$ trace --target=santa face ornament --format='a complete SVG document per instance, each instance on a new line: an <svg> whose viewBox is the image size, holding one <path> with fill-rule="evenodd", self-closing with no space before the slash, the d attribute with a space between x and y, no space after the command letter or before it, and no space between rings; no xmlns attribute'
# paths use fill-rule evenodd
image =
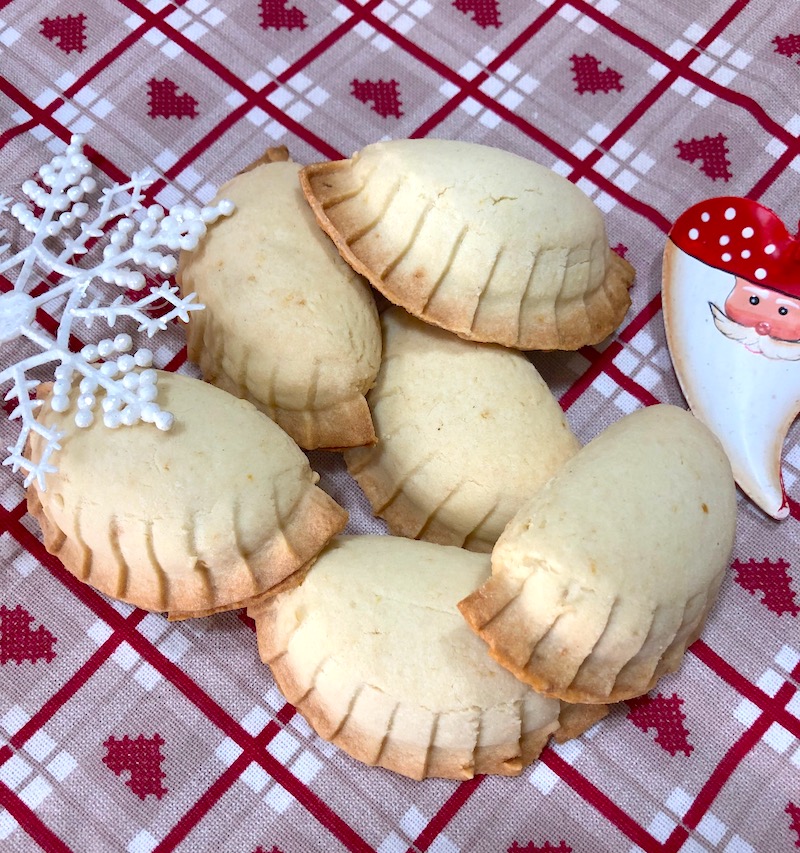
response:
<svg viewBox="0 0 800 853"><path fill-rule="evenodd" d="M786 517L790 511L781 476L781 453L788 430L800 410L800 243L793 238L775 212L751 200L735 197L712 198L690 207L676 220L665 246L663 270L663 308L668 344L679 382L693 413L717 435L729 457L738 485L763 511L777 519Z"/></svg>
<svg viewBox="0 0 800 853"><path fill-rule="evenodd" d="M778 291L755 285L746 279L737 276L734 287L725 302L724 313L732 324L730 334L740 334L745 343L757 352L762 352L769 357L783 357L792 351L785 348L771 346L768 340L796 342L800 339L800 300ZM760 342L761 338L768 338L765 347L761 347ZM722 331L726 331L724 326L719 326Z"/></svg>

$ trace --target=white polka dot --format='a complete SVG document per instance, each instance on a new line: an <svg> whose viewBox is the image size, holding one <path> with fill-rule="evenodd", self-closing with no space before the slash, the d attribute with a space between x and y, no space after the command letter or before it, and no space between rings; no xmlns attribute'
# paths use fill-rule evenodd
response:
<svg viewBox="0 0 800 853"><path fill-rule="evenodd" d="M704 222L708 222L710 219L710 214L707 212L703 212L701 215L701 220Z"/></svg>
<svg viewBox="0 0 800 853"><path fill-rule="evenodd" d="M727 253L723 253L721 257L724 262L728 262L732 259L732 255L731 254L726 252Z"/></svg>
<svg viewBox="0 0 800 853"><path fill-rule="evenodd" d="M776 247L774 244L768 244L764 249L765 254L770 255L775 251Z"/></svg>
<svg viewBox="0 0 800 853"><path fill-rule="evenodd" d="M760 280L764 279L766 276L766 270L762 268L759 268L755 270L755 277Z"/></svg>
<svg viewBox="0 0 800 853"><path fill-rule="evenodd" d="M748 238L752 237L754 233L754 229L753 228L748 226L742 230L742 236L746 238Z"/></svg>
<svg viewBox="0 0 800 853"><path fill-rule="evenodd" d="M732 220L736 216L736 212L733 207L729 207L725 212L724 216L726 220Z"/></svg>
<svg viewBox="0 0 800 853"><path fill-rule="evenodd" d="M689 230L688 235L690 239L694 240L698 239L699 235L699 233L698 229L694 228L693 228Z"/></svg>
<svg viewBox="0 0 800 853"><path fill-rule="evenodd" d="M748 259L751 255L751 251L747 249L746 249L741 252L741 257L744 259Z"/></svg>
<svg viewBox="0 0 800 853"><path fill-rule="evenodd" d="M728 244L730 242L730 238L728 235L724 235L720 237L719 241L720 245L724 246Z"/></svg>

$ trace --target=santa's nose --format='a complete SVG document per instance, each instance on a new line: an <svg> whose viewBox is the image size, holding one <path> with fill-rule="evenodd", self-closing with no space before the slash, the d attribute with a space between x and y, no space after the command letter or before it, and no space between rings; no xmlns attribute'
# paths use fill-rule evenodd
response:
<svg viewBox="0 0 800 853"><path fill-rule="evenodd" d="M769 335L770 331L770 323L765 321L761 321L756 324L755 328L756 332L760 335Z"/></svg>

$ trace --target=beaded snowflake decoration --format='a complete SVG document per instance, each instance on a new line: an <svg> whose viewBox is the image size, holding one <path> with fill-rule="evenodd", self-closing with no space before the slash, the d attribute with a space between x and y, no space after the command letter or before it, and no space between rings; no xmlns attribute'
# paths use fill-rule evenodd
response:
<svg viewBox="0 0 800 853"><path fill-rule="evenodd" d="M124 332L72 352L69 345L74 321L81 320L88 330L95 320L104 320L110 329L123 316L138 322L138 330L152 337L175 318L187 322L190 312L203 308L191 294L181 298L178 287L165 282L135 302L127 302L123 294L110 301L88 291L92 283L102 282L133 291L145 290L146 280L140 266L171 276L178 266L173 252L195 249L208 224L233 212L233 203L224 200L207 207L175 206L167 213L158 205L144 206L144 191L156 178L150 170L132 174L130 181L103 188L95 205L88 203L98 188L80 136L74 136L64 152L39 168L39 180L26 180L21 188L29 203L0 196L0 214L9 214L33 237L28 245L12 254L6 229L0 229L0 285L11 282L12 288L0 294L0 348L22 338L33 343L39 351L19 358L0 372L0 386L12 382L4 400L16 402L9 418L21 420L21 433L2 464L26 471L25 487L35 479L39 488L45 490L45 475L56 470L50 460L64 434L37 421L35 414L43 402L33 398L41 380L29 377L30 370L50 362L55 362L51 407L61 413L75 406L75 425L86 428L94 421L99 402L104 424L111 429L144 421L167 431L174 418L157 404L157 372L151 368L154 355L146 348L133 349L133 338ZM35 322L38 308L63 302L54 337ZM27 439L32 432L42 435L46 444L37 464L24 456ZM146 312L155 304L171 306L156 317ZM102 254L92 250L102 240ZM70 396L77 381L80 394ZM78 266L78 259L95 258Z"/></svg>

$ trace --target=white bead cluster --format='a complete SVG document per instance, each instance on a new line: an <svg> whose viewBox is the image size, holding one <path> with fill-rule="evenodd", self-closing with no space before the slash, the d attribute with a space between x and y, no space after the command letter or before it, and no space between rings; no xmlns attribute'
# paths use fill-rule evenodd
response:
<svg viewBox="0 0 800 853"><path fill-rule="evenodd" d="M83 200L84 196L96 190L96 181L90 176L92 165L82 152L83 141L81 137L73 137L64 154L55 156L51 161L39 167L39 175L43 184L52 189L52 192L45 191L36 181L30 180L23 182L21 189L37 208L61 212L57 217L50 217L44 228L44 233L50 237L58 236L64 229L73 226L76 221L85 217L90 208ZM42 225L42 219L38 217L21 201L11 207L12 214L28 232L37 233Z"/></svg>
<svg viewBox="0 0 800 853"><path fill-rule="evenodd" d="M141 421L152 423L161 430L168 430L173 422L173 416L159 408L155 401L157 396L157 372L152 369L153 355L149 349L141 348L131 355L132 340L130 335L121 334L112 339L108 338L82 348L80 355L86 364L93 364L102 359L106 359L99 369L88 375L83 374L73 363L63 363L54 370L55 380L52 391L51 405L54 411L65 412L70 408L74 380L77 375L82 375L76 405L75 424L84 429L93 423L97 401L96 393L101 387L105 392L100 404L103 411L103 422L106 427L114 429L124 425L129 426Z"/></svg>
<svg viewBox="0 0 800 853"><path fill-rule="evenodd" d="M199 210L182 206L174 206L168 214L158 203L146 208L145 215L139 224L132 218L124 218L119 221L102 253L105 260L117 260L123 255L137 265L156 269L167 276L173 274L177 268L177 259L172 255L165 255L156 249L154 245L162 245L172 252L194 250L205 233L207 224L214 221L221 215L231 215L234 205L224 199L216 208L206 207ZM115 266L110 266L100 274L103 281L116 284L137 291L145 286L146 280L141 272Z"/></svg>

